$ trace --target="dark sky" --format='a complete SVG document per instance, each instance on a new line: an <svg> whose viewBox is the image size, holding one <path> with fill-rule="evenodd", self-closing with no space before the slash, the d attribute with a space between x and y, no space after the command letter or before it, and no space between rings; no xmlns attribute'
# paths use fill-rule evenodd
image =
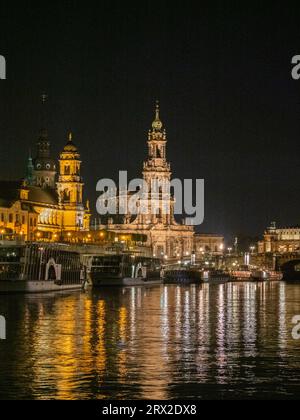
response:
<svg viewBox="0 0 300 420"><path fill-rule="evenodd" d="M62 1L18 2L0 0L0 54L6 56L8 80L0 82L0 177L23 177L29 148L34 148L41 122L39 95L45 90L49 96L47 118L54 157L62 149L69 129L73 131L84 162L83 172L87 194L95 205L97 179L105 177L117 178L118 171L127 169L131 177L139 176L146 153L147 132L152 121L155 100L160 99L162 118L168 131L168 157L172 164L174 176L181 178L204 178L206 183L206 216L200 231L222 233L228 236L243 233L253 235L259 234L274 219L281 225L299 224L300 194L299 160L300 120L300 83L291 79L291 57L300 53L300 8L295 9L294 3L284 2L248 7L243 3L229 8L229 2L155 1Z"/></svg>

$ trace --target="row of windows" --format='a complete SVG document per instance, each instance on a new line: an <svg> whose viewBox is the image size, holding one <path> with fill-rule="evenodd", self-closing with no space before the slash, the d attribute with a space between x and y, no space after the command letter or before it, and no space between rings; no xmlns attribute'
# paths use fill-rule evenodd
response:
<svg viewBox="0 0 300 420"><path fill-rule="evenodd" d="M285 229L281 230L282 229L278 230L277 231L278 236L287 235L300 235L300 229Z"/></svg>
<svg viewBox="0 0 300 420"><path fill-rule="evenodd" d="M280 251L278 252L294 252L299 250L299 246L295 245L296 246L279 246L278 250Z"/></svg>
<svg viewBox="0 0 300 420"><path fill-rule="evenodd" d="M14 215L13 213L10 213L7 215L3 213L1 213L0 216L0 221L3 223L7 223L5 222L12 223L20 223L23 225L27 224L26 223L26 218L24 215L20 216L19 214ZM30 218L29 223L31 227L35 226L36 228L37 222L35 218Z"/></svg>
<svg viewBox="0 0 300 420"><path fill-rule="evenodd" d="M220 250L220 245L219 247L217 246L203 246L198 248L198 252L219 252Z"/></svg>
<svg viewBox="0 0 300 420"><path fill-rule="evenodd" d="M78 175L79 177L80 173L80 167L78 166L76 167L74 172L71 171L71 167L69 165L65 165L67 166L64 166L64 170L63 171L64 175Z"/></svg>

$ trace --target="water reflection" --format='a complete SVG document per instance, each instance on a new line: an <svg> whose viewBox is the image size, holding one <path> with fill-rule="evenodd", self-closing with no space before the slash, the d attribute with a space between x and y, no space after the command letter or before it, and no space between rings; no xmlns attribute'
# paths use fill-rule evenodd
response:
<svg viewBox="0 0 300 420"><path fill-rule="evenodd" d="M165 286L146 289L140 288L108 289L89 293L59 294L34 296L0 297L1 313L7 317L8 339L0 344L0 398L56 398L65 399L88 398L153 398L162 399L187 397L208 398L300 397L300 342L294 341L291 335L293 315L300 314L300 285L290 285L283 283L261 284L248 283L213 286L206 285L185 287Z"/></svg>

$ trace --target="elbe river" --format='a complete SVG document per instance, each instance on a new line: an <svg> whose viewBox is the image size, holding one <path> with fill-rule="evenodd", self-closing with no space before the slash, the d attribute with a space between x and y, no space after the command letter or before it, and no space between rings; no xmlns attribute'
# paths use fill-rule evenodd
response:
<svg viewBox="0 0 300 420"><path fill-rule="evenodd" d="M96 291L37 295L0 296L0 314L5 316L7 324L7 340L0 340L0 399L173 399L180 398L213 399L300 398L300 341L293 338L293 318L300 313L300 284L275 282L217 285L167 286L106 289Z"/></svg>

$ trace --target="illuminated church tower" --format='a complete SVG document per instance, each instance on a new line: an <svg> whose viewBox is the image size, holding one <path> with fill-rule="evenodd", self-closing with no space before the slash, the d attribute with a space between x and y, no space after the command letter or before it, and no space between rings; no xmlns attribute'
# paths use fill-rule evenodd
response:
<svg viewBox="0 0 300 420"><path fill-rule="evenodd" d="M171 260L177 261L184 258L190 258L193 248L194 228L184 223L177 222L174 215L175 211L175 201L173 195L170 190L170 183L172 179L171 165L167 160L166 150L167 146L167 138L166 131L160 118L160 110L159 103L156 103L155 117L148 135L147 145L148 149L147 157L143 165L143 179L148 186L147 191L141 191L137 204L142 210L137 214L128 212L121 223L113 218L103 227L119 235L137 234L142 235L147 238L146 243L152 251L154 256ZM126 191L128 202L132 198L132 194Z"/></svg>
<svg viewBox="0 0 300 420"><path fill-rule="evenodd" d="M72 134L69 134L69 138L67 143L60 155L59 164L59 177L57 185L57 190L59 197L59 202L64 211L63 214L64 219L63 223L65 230L83 230L88 229L89 223L89 218L83 204L83 186L84 186L81 175L81 162L80 155L76 146L73 141Z"/></svg>
<svg viewBox="0 0 300 420"><path fill-rule="evenodd" d="M174 202L170 192L167 188L172 176L170 163L166 160L166 152L167 140L166 131L160 118L160 112L159 103L157 102L156 107L155 118L152 124L152 130L149 131L148 138L148 159L144 162L143 175L144 179L148 185L149 191L148 204L151 197L157 212L154 213L149 210L149 215L141 215L141 223L163 224L162 225L168 226L174 223ZM157 186L153 191L153 180L158 181Z"/></svg>

